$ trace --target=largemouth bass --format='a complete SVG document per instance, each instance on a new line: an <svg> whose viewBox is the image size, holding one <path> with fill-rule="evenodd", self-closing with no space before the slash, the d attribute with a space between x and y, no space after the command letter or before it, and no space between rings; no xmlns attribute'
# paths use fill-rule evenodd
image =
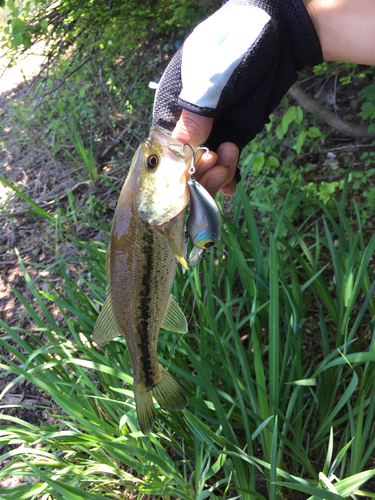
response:
<svg viewBox="0 0 375 500"><path fill-rule="evenodd" d="M157 361L157 346L160 327L174 332L187 333L186 318L171 295L171 291L176 271L176 259L187 268L184 256L184 212L189 199L188 178L189 149L154 126L148 137L139 147L135 154L127 177L120 195L113 222L110 243L106 257L106 269L108 285L107 298L95 324L93 340L101 346L120 335L125 336L131 362L134 381L133 387L139 425L144 435L150 431L156 418L153 396L163 409L168 411L183 410L187 405L187 398L175 380Z"/></svg>

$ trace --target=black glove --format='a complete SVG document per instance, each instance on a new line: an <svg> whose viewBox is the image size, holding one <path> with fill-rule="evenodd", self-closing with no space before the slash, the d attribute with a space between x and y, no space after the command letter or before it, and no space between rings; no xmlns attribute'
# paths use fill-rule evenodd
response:
<svg viewBox="0 0 375 500"><path fill-rule="evenodd" d="M228 141L235 143L241 149L261 131L271 113L297 78L296 72L307 66L313 66L322 62L322 54L320 44L312 22L301 0L229 0L225 5L197 27L171 61L162 77L155 96L153 123L171 133L175 126L183 108L203 116L215 118L212 132L206 144L210 149L215 150L222 143Z"/></svg>

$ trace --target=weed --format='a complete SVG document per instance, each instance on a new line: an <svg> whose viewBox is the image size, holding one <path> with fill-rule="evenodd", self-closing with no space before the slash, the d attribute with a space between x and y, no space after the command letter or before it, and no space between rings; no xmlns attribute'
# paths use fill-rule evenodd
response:
<svg viewBox="0 0 375 500"><path fill-rule="evenodd" d="M194 319L190 333L178 338L165 331L160 332L158 360L171 371L189 396L189 407L181 413L170 414L157 409L159 426L146 437L138 429L128 353L121 338L99 350L90 340L98 309L105 297L105 248L103 243L90 244L72 239L85 253L82 263L85 269L78 283L68 278L63 258L58 258L64 292L50 284L50 292L37 292L20 257L20 264L29 288L46 319L42 319L18 293L19 299L38 326L35 331L24 332L0 322L7 335L0 338L1 345L15 356L11 362L3 355L1 368L15 377L2 392L4 396L15 385L26 379L51 396L60 408L49 415L56 421L39 427L2 415L1 445L17 442L19 447L1 457L10 459L0 474L38 477L33 484L2 490L3 498L31 498L42 492L58 498L108 498L130 487L142 494L185 499L220 498L235 490L245 499L265 499L258 489L265 484L272 499L287 488L325 499L347 498L359 491L375 472L365 466L374 450L375 395L373 385L375 329L374 276L369 265L375 250L375 235L366 245L361 229L354 233L344 212L346 184L341 202L336 204L340 222L321 204L325 218L296 228L287 215L302 202L289 196L281 210L257 203L249 204L245 190L240 184L233 208L233 223L224 218L223 238L215 252L184 275L179 271L172 291L188 315ZM254 215L254 209L270 212L273 225L261 227L262 239ZM58 307L67 325L59 328L47 305L52 300ZM315 339L310 349L306 350L306 332ZM311 316L311 307L319 311Z"/></svg>

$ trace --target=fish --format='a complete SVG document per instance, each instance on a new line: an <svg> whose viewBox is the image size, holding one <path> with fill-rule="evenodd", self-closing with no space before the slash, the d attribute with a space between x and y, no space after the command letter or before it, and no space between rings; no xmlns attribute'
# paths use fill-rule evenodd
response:
<svg viewBox="0 0 375 500"><path fill-rule="evenodd" d="M148 136L137 149L118 200L111 231L110 242L106 255L107 296L94 327L93 341L102 346L120 335L124 336L129 353L134 381L133 388L138 421L143 434L150 432L156 419L156 413L153 397L165 411L178 411L187 407L187 397L177 382L157 361L157 347L160 328L179 333L186 333L188 329L186 318L171 293L178 262L187 269L185 256L184 221L185 210L189 200L188 167L191 157L184 145L169 136L158 127L152 127Z"/></svg>

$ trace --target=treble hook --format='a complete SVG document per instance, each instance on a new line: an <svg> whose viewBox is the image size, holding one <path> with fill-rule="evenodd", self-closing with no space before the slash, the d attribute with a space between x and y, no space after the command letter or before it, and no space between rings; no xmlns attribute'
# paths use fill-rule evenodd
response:
<svg viewBox="0 0 375 500"><path fill-rule="evenodd" d="M200 147L199 149L195 150L194 149L190 144L184 144L183 148L184 147L187 146L191 149L192 155L191 161L191 165L188 171L188 172L190 175L191 179L194 179L195 167L196 156L198 152L203 151L204 151L208 154L209 153L209 149L206 147Z"/></svg>

